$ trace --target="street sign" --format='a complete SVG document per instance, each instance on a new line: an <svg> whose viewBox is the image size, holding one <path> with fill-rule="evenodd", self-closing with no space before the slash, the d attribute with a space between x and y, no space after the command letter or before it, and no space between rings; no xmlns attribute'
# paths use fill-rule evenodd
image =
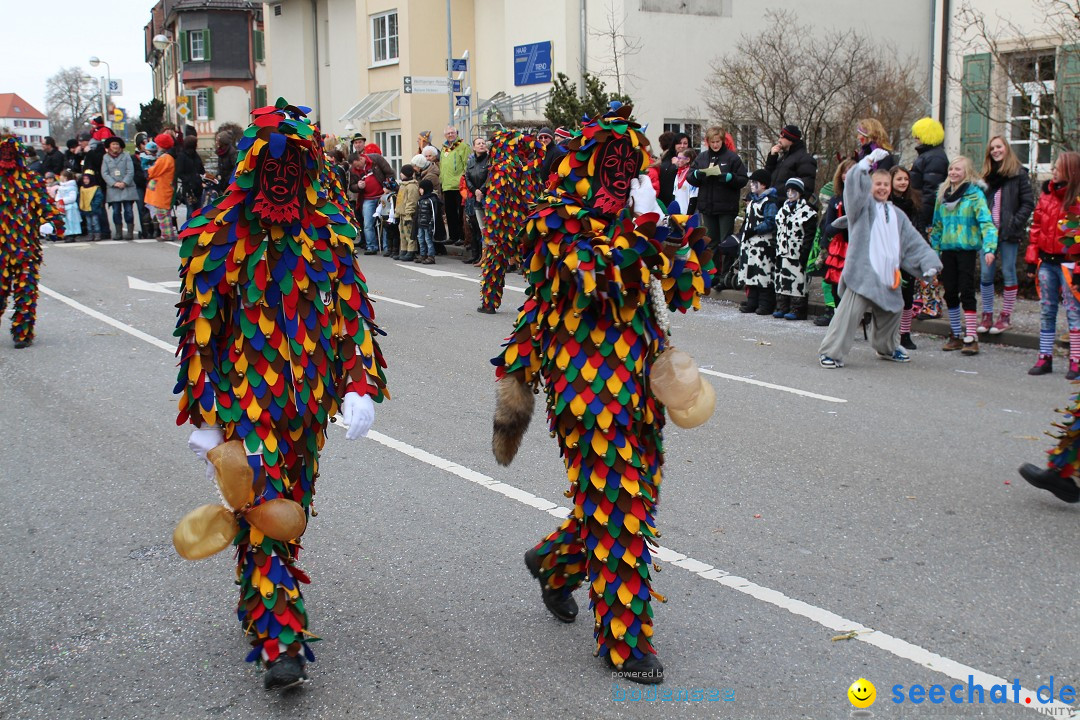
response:
<svg viewBox="0 0 1080 720"><path fill-rule="evenodd" d="M124 122L125 118L125 113L123 109L119 108L113 108L111 121L114 123L120 123Z"/></svg>
<svg viewBox="0 0 1080 720"><path fill-rule="evenodd" d="M108 95L112 96L115 95L123 95L123 87L121 79L110 78L108 81Z"/></svg>
<svg viewBox="0 0 1080 720"><path fill-rule="evenodd" d="M403 81L404 87L403 92L407 94L449 94L451 85L449 79L442 76L404 76Z"/></svg>
<svg viewBox="0 0 1080 720"><path fill-rule="evenodd" d="M451 59L451 72L467 72L467 59Z"/></svg>
<svg viewBox="0 0 1080 720"><path fill-rule="evenodd" d="M186 119L190 113L189 100L189 96L185 95L177 97L177 112L182 118Z"/></svg>
<svg viewBox="0 0 1080 720"><path fill-rule="evenodd" d="M466 95L457 95L456 98L456 106L465 107L470 107L470 96Z"/></svg>
<svg viewBox="0 0 1080 720"><path fill-rule="evenodd" d="M552 45L551 41L514 46L514 80L515 86L549 83L552 79Z"/></svg>
<svg viewBox="0 0 1080 720"><path fill-rule="evenodd" d="M462 93L462 81L456 79L452 81L452 91L455 93Z"/></svg>

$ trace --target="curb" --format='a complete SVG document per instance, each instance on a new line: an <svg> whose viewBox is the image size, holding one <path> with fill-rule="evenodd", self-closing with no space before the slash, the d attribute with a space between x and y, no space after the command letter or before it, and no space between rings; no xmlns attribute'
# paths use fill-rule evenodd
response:
<svg viewBox="0 0 1080 720"><path fill-rule="evenodd" d="M980 344L1009 346L1035 350L1039 348L1039 336L1013 331L1007 331L998 335L982 334L978 338ZM921 319L915 318L913 322L912 330L920 333L947 337L951 332L947 319ZM742 302L746 295L742 291L727 289L719 291L712 291L709 297L717 297L722 300L738 303ZM825 307L823 303L811 301L808 306L808 314L811 316L823 314Z"/></svg>

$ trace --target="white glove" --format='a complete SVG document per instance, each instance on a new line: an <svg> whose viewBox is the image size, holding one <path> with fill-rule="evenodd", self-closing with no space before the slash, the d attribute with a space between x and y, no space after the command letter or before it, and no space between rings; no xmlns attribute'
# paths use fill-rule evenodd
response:
<svg viewBox="0 0 1080 720"><path fill-rule="evenodd" d="M924 273L923 278L924 282L931 283L937 275L939 271L937 268L931 268Z"/></svg>
<svg viewBox="0 0 1080 720"><path fill-rule="evenodd" d="M55 231L54 226L50 223L46 223L41 225L39 231L40 235L45 236L52 235Z"/></svg>
<svg viewBox="0 0 1080 720"><path fill-rule="evenodd" d="M370 396L366 395L362 396L355 392L348 392L343 399L341 413L343 422L347 429L345 439L354 440L362 436L366 438L375 418L375 411L374 404Z"/></svg>
<svg viewBox="0 0 1080 720"><path fill-rule="evenodd" d="M206 476L213 483L216 478L216 472L214 467L207 458L208 451L216 447L224 442L224 437L222 429L216 426L207 426L193 430L188 439L188 446L200 458L206 462Z"/></svg>
<svg viewBox="0 0 1080 720"><path fill-rule="evenodd" d="M654 212L659 214L664 215L657 202L657 195L647 174L630 180L630 196L633 204L635 216Z"/></svg>
<svg viewBox="0 0 1080 720"><path fill-rule="evenodd" d="M889 151L883 148L875 148L867 157L871 163L875 164L888 157L892 154Z"/></svg>
<svg viewBox="0 0 1080 720"><path fill-rule="evenodd" d="M195 429L190 435L188 441L188 445L191 450L197 454L200 459L207 460L207 452L217 446L224 442L224 435L222 429L216 426L208 426Z"/></svg>

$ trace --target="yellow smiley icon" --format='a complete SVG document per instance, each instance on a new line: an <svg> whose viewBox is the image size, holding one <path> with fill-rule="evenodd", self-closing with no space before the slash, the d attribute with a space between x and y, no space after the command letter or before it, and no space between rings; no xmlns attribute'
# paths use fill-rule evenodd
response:
<svg viewBox="0 0 1080 720"><path fill-rule="evenodd" d="M849 700L854 707L862 709L870 707L874 702L876 698L876 688L872 683L861 677L851 685L848 690L848 696Z"/></svg>

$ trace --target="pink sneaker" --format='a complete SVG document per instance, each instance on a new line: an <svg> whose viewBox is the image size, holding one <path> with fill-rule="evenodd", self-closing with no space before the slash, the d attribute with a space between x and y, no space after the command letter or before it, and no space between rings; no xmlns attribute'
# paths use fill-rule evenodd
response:
<svg viewBox="0 0 1080 720"><path fill-rule="evenodd" d="M989 330L989 333L993 335L1002 333L1011 328L1011 314L1002 313L994 324Z"/></svg>
<svg viewBox="0 0 1080 720"><path fill-rule="evenodd" d="M982 313L981 318L976 330L978 334L983 334L988 332L994 324L993 319L993 313Z"/></svg>

